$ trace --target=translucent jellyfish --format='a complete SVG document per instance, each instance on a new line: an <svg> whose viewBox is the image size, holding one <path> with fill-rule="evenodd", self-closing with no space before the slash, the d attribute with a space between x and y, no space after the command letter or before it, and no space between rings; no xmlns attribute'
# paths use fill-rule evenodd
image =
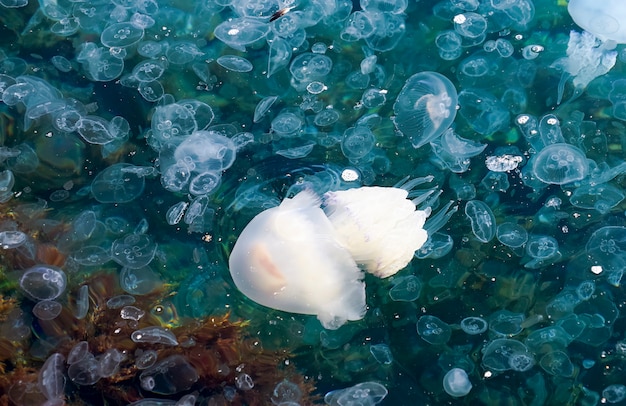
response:
<svg viewBox="0 0 626 406"><path fill-rule="evenodd" d="M258 123L267 113L271 107L276 101L278 98L278 96L267 96L258 103L255 108L253 120L254 123Z"/></svg>
<svg viewBox="0 0 626 406"><path fill-rule="evenodd" d="M521 333L523 329L522 324L525 319L524 313L516 313L506 310L500 310L489 316L489 328L491 332L500 337L511 337Z"/></svg>
<svg viewBox="0 0 626 406"><path fill-rule="evenodd" d="M501 224L497 226L496 236L498 240L503 244L509 247L514 248L518 248L522 246L527 242L528 238L528 233L525 228L520 225L510 222L506 222Z"/></svg>
<svg viewBox="0 0 626 406"><path fill-rule="evenodd" d="M271 123L271 128L273 132L280 136L284 137L288 137L295 136L300 130L304 124L303 119L298 111L285 110L287 111L283 111L274 118Z"/></svg>
<svg viewBox="0 0 626 406"><path fill-rule="evenodd" d="M74 345L71 349L68 354L67 360L67 364L70 365L77 362L82 360L90 354L87 341L80 341Z"/></svg>
<svg viewBox="0 0 626 406"><path fill-rule="evenodd" d="M246 59L245 58L233 55L225 55L219 57L216 61L219 65L229 70L236 72L249 72L253 70L253 66L251 62Z"/></svg>
<svg viewBox="0 0 626 406"><path fill-rule="evenodd" d="M114 261L122 265L132 269L139 269L148 265L155 256L157 245L150 237L144 234L128 234L127 236L118 239L114 241L111 247L111 254Z"/></svg>
<svg viewBox="0 0 626 406"><path fill-rule="evenodd" d="M477 13L469 12L454 16L453 20L454 24L454 29L460 36L471 38L476 38L484 34L487 28L487 20L481 15Z"/></svg>
<svg viewBox="0 0 626 406"><path fill-rule="evenodd" d="M618 226L606 226L597 230L592 234L587 243L585 249L595 263L610 271L622 269L626 264L626 227Z"/></svg>
<svg viewBox="0 0 626 406"><path fill-rule="evenodd" d="M396 127L402 134L410 139L414 147L418 148L439 136L452 124L456 115L457 93L452 82L444 76L435 72L422 72L412 76L406 81L393 106L395 116L393 120Z"/></svg>
<svg viewBox="0 0 626 406"><path fill-rule="evenodd" d="M341 143L341 149L344 156L351 160L355 160L363 157L369 153L373 149L375 141L374 135L368 127L364 126L357 126L355 127L350 127L344 132Z"/></svg>
<svg viewBox="0 0 626 406"><path fill-rule="evenodd" d="M288 66L292 56L292 48L288 42L282 38L278 37L271 41L270 46L268 57L268 61L267 76L268 78L278 71Z"/></svg>
<svg viewBox="0 0 626 406"><path fill-rule="evenodd" d="M298 81L305 81L322 80L329 74L333 66L332 61L328 56L319 54L309 53L303 53L294 58L289 69L294 79Z"/></svg>
<svg viewBox="0 0 626 406"><path fill-rule="evenodd" d="M544 183L561 185L584 179L588 176L589 170L589 163L583 151L578 148L566 143L558 143L544 147L532 160L532 171L535 176Z"/></svg>
<svg viewBox="0 0 626 406"><path fill-rule="evenodd" d="M387 277L396 273L407 265L413 258L415 251L422 247L428 237L424 224L431 210L416 210L415 203L407 199L409 192L405 189L393 187L362 187L342 191L328 192L324 195L324 210L335 230L336 237L340 244L348 250L356 262L368 272L380 277Z"/></svg>
<svg viewBox="0 0 626 406"><path fill-rule="evenodd" d="M443 387L446 393L453 397L462 397L467 395L471 391L472 385L466 372L466 371L460 368L453 368L446 373L443 379Z"/></svg>
<svg viewBox="0 0 626 406"><path fill-rule="evenodd" d="M335 241L333 226L319 207L320 199L310 191L304 191L291 198L285 199L279 206L264 211L255 217L243 230L236 243L229 258L230 272L237 288L249 298L262 305L287 312L316 315L326 328L336 329L348 320L360 320L365 314L365 287L362 281L362 274L348 252Z"/></svg>
<svg viewBox="0 0 626 406"><path fill-rule="evenodd" d="M486 203L478 200L472 200L466 203L465 213L470 221L473 234L480 241L486 243L492 240L496 233L496 220L492 211Z"/></svg>
<svg viewBox="0 0 626 406"><path fill-rule="evenodd" d="M222 176L220 171L206 171L198 174L192 178L189 184L189 192L194 196L200 196L209 194L215 192L221 183Z"/></svg>
<svg viewBox="0 0 626 406"><path fill-rule="evenodd" d="M392 12L380 12L378 13L368 13L374 27L374 32L365 38L366 43L373 51L385 52L393 50L404 35L406 28L404 16L391 13Z"/></svg>
<svg viewBox="0 0 626 406"><path fill-rule="evenodd" d="M463 138L456 134L453 129L449 129L444 132L442 136L431 141L430 144L435 155L442 160L447 168L456 173L463 173L469 169L470 162L470 158L481 154L487 146L486 144L481 144L468 139Z"/></svg>
<svg viewBox="0 0 626 406"><path fill-rule="evenodd" d="M142 82L138 85L138 90L141 96L147 101L151 102L155 102L161 99L164 95L164 89L160 82L153 80L154 81Z"/></svg>
<svg viewBox="0 0 626 406"><path fill-rule="evenodd" d="M587 209L594 209L601 214L605 214L622 202L626 195L622 189L609 184L601 184L597 185L583 185L575 189L569 199L570 203L575 207Z"/></svg>
<svg viewBox="0 0 626 406"><path fill-rule="evenodd" d="M8 230L0 232L0 247L3 249L11 249L16 248L22 245L26 242L28 238L26 234L21 231L17 230Z"/></svg>
<svg viewBox="0 0 626 406"><path fill-rule="evenodd" d="M174 153L174 157L176 161L180 161L187 162L195 172L220 171L228 169L234 163L236 152L236 148L231 139L215 131L196 131L182 142L176 149Z"/></svg>
<svg viewBox="0 0 626 406"><path fill-rule="evenodd" d="M141 387L146 390L155 393L165 395L170 395L184 391L192 387L199 378L198 372L183 355L172 355L159 361L152 367L143 371L139 378Z"/></svg>
<svg viewBox="0 0 626 406"><path fill-rule="evenodd" d="M148 265L137 268L123 267L120 273L119 280L120 285L125 292L135 295L142 295L151 293L162 287L162 282L160 278Z"/></svg>
<svg viewBox="0 0 626 406"><path fill-rule="evenodd" d="M144 33L143 29L137 27L128 22L121 22L119 23L111 24L104 29L101 34L101 44L109 48L116 47L124 48L135 44L143 38Z"/></svg>
<svg viewBox="0 0 626 406"><path fill-rule="evenodd" d="M163 327L157 326L150 326L134 331L131 335L132 341L139 343L157 343L171 346L175 346L179 345L179 344L174 333L167 329Z"/></svg>
<svg viewBox="0 0 626 406"><path fill-rule="evenodd" d="M245 17L230 19L221 23L215 28L214 33L217 38L234 49L245 52L246 47L265 37L269 31L269 27L267 23L260 19Z"/></svg>
<svg viewBox="0 0 626 406"><path fill-rule="evenodd" d="M436 36L435 43L437 47L439 55L442 59L450 61L459 58L461 55L463 50L462 45L462 39L460 35L456 32L451 30L446 30L448 31L443 31Z"/></svg>
<svg viewBox="0 0 626 406"><path fill-rule="evenodd" d="M533 355L524 344L516 340L503 338L499 338L492 341L484 348L482 362L485 368L495 371L502 371L513 370L522 372L527 370L534 366L535 362Z"/></svg>
<svg viewBox="0 0 626 406"><path fill-rule="evenodd" d="M187 136L198 130L198 125L193 111L178 103L173 103L163 106L157 106L151 120L152 137L160 144L179 143Z"/></svg>
<svg viewBox="0 0 626 406"><path fill-rule="evenodd" d="M331 126L339 120L340 116L339 112L337 110L330 108L326 108L315 115L313 122L317 126L322 127Z"/></svg>
<svg viewBox="0 0 626 406"><path fill-rule="evenodd" d="M470 316L472 317L467 317L460 321L460 325L461 329L467 334L471 335L475 335L484 333L488 328L488 324L486 320L480 317Z"/></svg>
<svg viewBox="0 0 626 406"><path fill-rule="evenodd" d="M626 386L622 384L612 384L603 389L602 394L603 399L605 402L600 403L618 403L626 399Z"/></svg>
<svg viewBox="0 0 626 406"><path fill-rule="evenodd" d="M122 169L133 166L125 163L120 163L112 165L101 172L94 178L91 187L91 191L95 199L101 203L125 203L133 200L140 196L144 189L145 183L145 179L132 172L125 171Z"/></svg>
<svg viewBox="0 0 626 406"><path fill-rule="evenodd" d="M49 356L41 368L38 375L38 380L39 388L51 404L53 400L62 398L64 395L65 375L64 377L65 365L65 357L59 353L55 353Z"/></svg>
<svg viewBox="0 0 626 406"><path fill-rule="evenodd" d="M51 300L42 300L37 303L33 308L33 313L38 319L43 320L51 320L55 318L60 314L62 310L62 306L59 302Z"/></svg>
<svg viewBox="0 0 626 406"><path fill-rule="evenodd" d="M376 382L362 382L351 387L329 392L324 396L324 400L325 404L331 406L354 405L375 405L380 403L385 398L389 391L382 385Z"/></svg>
<svg viewBox="0 0 626 406"><path fill-rule="evenodd" d="M19 282L20 286L26 295L32 299L37 300L52 300L57 298L65 291L67 282L65 273L60 268L50 265L36 265L24 271L20 278Z"/></svg>
<svg viewBox="0 0 626 406"><path fill-rule="evenodd" d="M69 367L67 372L69 377L75 384L85 386L92 385L100 379L99 368L99 363L92 354L88 354L79 361L72 363Z"/></svg>
<svg viewBox="0 0 626 406"><path fill-rule="evenodd" d="M420 297L422 285L418 278L414 274L401 277L395 277L392 282L393 286L389 291L389 295L393 301L413 301Z"/></svg>
<svg viewBox="0 0 626 406"><path fill-rule="evenodd" d="M441 258L448 254L453 249L454 241L450 235L438 232L431 234L426 242L421 248L416 251L415 256L420 259L430 258L435 259Z"/></svg>
<svg viewBox="0 0 626 406"><path fill-rule="evenodd" d="M626 9L623 2L619 0L606 0L601 3L597 3L591 0L570 0L568 4L568 12L577 25L604 41L610 40L622 45L626 43L626 25L623 24L626 20Z"/></svg>
<svg viewBox="0 0 626 406"><path fill-rule="evenodd" d="M368 37L373 34L375 28L370 17L371 13L367 13L360 10L350 14L350 15L344 22L344 27L340 35L341 39L347 42L353 42Z"/></svg>
<svg viewBox="0 0 626 406"><path fill-rule="evenodd" d="M376 344L370 346L370 352L377 362L384 365L389 365L393 363L393 356L392 352L390 348L387 344Z"/></svg>
<svg viewBox="0 0 626 406"><path fill-rule="evenodd" d="M552 375L565 377L567 378L573 376L575 370L573 365L568 355L564 352L560 350L556 350L547 353L540 359L539 364L545 371Z"/></svg>
<svg viewBox="0 0 626 406"><path fill-rule="evenodd" d="M66 73L72 70L72 65L70 61L66 58L60 55L56 55L52 57L51 58L51 62L55 68L62 72Z"/></svg>
<svg viewBox="0 0 626 406"><path fill-rule="evenodd" d="M447 343L451 336L451 327L436 316L424 315L419 318L417 324L417 332L424 341L434 345L441 345Z"/></svg>
<svg viewBox="0 0 626 406"><path fill-rule="evenodd" d="M502 102L492 94L486 90L475 88L469 88L460 92L458 96L458 102L460 106L459 114L465 119L472 129L480 134L489 135L505 129L509 124L510 118L510 114Z"/></svg>

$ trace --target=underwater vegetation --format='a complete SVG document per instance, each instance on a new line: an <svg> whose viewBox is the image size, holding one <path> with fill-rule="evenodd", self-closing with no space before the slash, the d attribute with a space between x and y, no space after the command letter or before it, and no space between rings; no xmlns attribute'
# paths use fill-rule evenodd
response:
<svg viewBox="0 0 626 406"><path fill-rule="evenodd" d="M552 0L0 0L0 403L4 405L376 405L454 404L585 405L626 403L626 331L624 277L626 266L626 54L625 7L620 1Z"/></svg>

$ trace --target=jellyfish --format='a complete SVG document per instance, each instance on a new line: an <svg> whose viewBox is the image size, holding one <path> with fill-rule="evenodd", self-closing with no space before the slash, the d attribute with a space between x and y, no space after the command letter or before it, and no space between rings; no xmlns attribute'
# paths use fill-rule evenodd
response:
<svg viewBox="0 0 626 406"><path fill-rule="evenodd" d="M604 42L596 37L593 33L585 31L581 33L571 30L566 53L567 57L561 58L555 61L553 66L559 68L563 71L561 79L558 86L558 97L557 104L560 104L563 94L565 84L569 78L573 77L573 84L575 88L572 99L580 95L589 83L596 78L605 74L611 70L615 64L617 59L617 52L613 49L615 44L611 41Z"/></svg>
<svg viewBox="0 0 626 406"><path fill-rule="evenodd" d="M237 288L250 299L267 307L293 313L316 315L325 328L336 329L349 320L359 320L365 315L365 286L362 280L363 276L349 252L336 241L333 226L320 207L320 198L309 190L304 190L292 198L285 199L279 206L261 212L245 227L232 250L229 260L230 273Z"/></svg>
<svg viewBox="0 0 626 406"><path fill-rule="evenodd" d="M471 391L472 385L466 372L466 371L460 368L453 368L446 373L443 379L443 385L444 389L450 396L455 397L461 397L465 396Z"/></svg>
<svg viewBox="0 0 626 406"><path fill-rule="evenodd" d="M343 191L327 192L324 196L324 210L335 230L336 237L340 244L348 250L356 262L366 271L379 277L384 278L393 275L406 266L412 259L416 250L420 249L429 238L423 226L431 210L416 210L415 204L406 198L410 193L403 188L391 187L361 187Z"/></svg>
<svg viewBox="0 0 626 406"><path fill-rule="evenodd" d="M406 82L396 100L393 107L395 115L393 121L396 127L402 134L410 139L414 147L418 148L440 136L452 123L456 115L457 93L455 88L451 81L441 74L434 72L421 72L410 77Z"/></svg>
<svg viewBox="0 0 626 406"><path fill-rule="evenodd" d="M568 12L576 24L585 30L591 33L601 40L610 40L620 44L626 44L626 24L622 24L626 19L626 4L619 0L606 0L602 2L597 2L590 0L570 0L568 4Z"/></svg>

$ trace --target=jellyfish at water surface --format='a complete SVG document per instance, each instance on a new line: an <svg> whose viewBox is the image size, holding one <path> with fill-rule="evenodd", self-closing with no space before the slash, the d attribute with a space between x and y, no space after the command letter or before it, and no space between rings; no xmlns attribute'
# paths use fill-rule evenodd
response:
<svg viewBox="0 0 626 406"><path fill-rule="evenodd" d="M233 280L240 291L254 301L268 307L287 312L316 315L325 328L336 329L349 320L359 320L365 315L365 288L362 274L354 260L332 237L334 232L331 224L320 208L320 199L311 192L304 191L292 198L284 200L279 206L260 213L249 223L240 235L230 255L229 268Z"/></svg>
<svg viewBox="0 0 626 406"><path fill-rule="evenodd" d="M397 129L405 136L410 139L413 146L419 148L441 135L452 123L456 117L457 94L455 87L449 79L436 72L421 72L410 77L405 83L393 106L395 115L393 121Z"/></svg>
<svg viewBox="0 0 626 406"><path fill-rule="evenodd" d="M626 21L626 7L623 2L616 0L607 0L601 3L598 3L591 0L570 0L568 4L568 11L575 23L585 30L593 34L600 39L614 41L615 43L622 44L626 43L626 26L623 21Z"/></svg>
<svg viewBox="0 0 626 406"><path fill-rule="evenodd" d="M428 237L423 228L428 212L417 210L414 203L407 199L408 191L398 188L364 187L327 193L321 198L310 190L304 190L292 198L285 199L279 206L260 213L248 224L239 237L231 253L229 261L231 275L239 290L253 300L268 307L289 312L316 315L326 328L337 328L349 320L360 320L365 314L365 293L362 273L358 266L379 277L387 277L405 267Z"/></svg>

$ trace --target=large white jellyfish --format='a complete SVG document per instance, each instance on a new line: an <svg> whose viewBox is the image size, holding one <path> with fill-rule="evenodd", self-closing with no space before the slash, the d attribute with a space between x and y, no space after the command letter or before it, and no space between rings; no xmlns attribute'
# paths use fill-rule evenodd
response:
<svg viewBox="0 0 626 406"><path fill-rule="evenodd" d="M568 12L576 24L585 30L591 33L603 41L614 41L619 44L626 44L626 3L622 0L605 0L601 1L593 0L570 0L568 4Z"/></svg>
<svg viewBox="0 0 626 406"><path fill-rule="evenodd" d="M414 203L407 199L409 192L405 189L393 187L363 187L335 192L329 192L324 195L324 209L336 232L337 239L350 253L356 262L368 272L380 277L391 276L403 268L411 261L416 250L422 247L428 238L424 225L431 209L417 211Z"/></svg>
<svg viewBox="0 0 626 406"><path fill-rule="evenodd" d="M234 247L229 260L230 271L237 288L248 297L258 303L274 309L295 313L316 315L325 328L336 329L349 320L359 320L365 315L365 286L362 280L363 274L347 251L336 241L332 225L321 209L319 197L307 189L290 199L285 199L280 205L260 213L244 229Z"/></svg>

